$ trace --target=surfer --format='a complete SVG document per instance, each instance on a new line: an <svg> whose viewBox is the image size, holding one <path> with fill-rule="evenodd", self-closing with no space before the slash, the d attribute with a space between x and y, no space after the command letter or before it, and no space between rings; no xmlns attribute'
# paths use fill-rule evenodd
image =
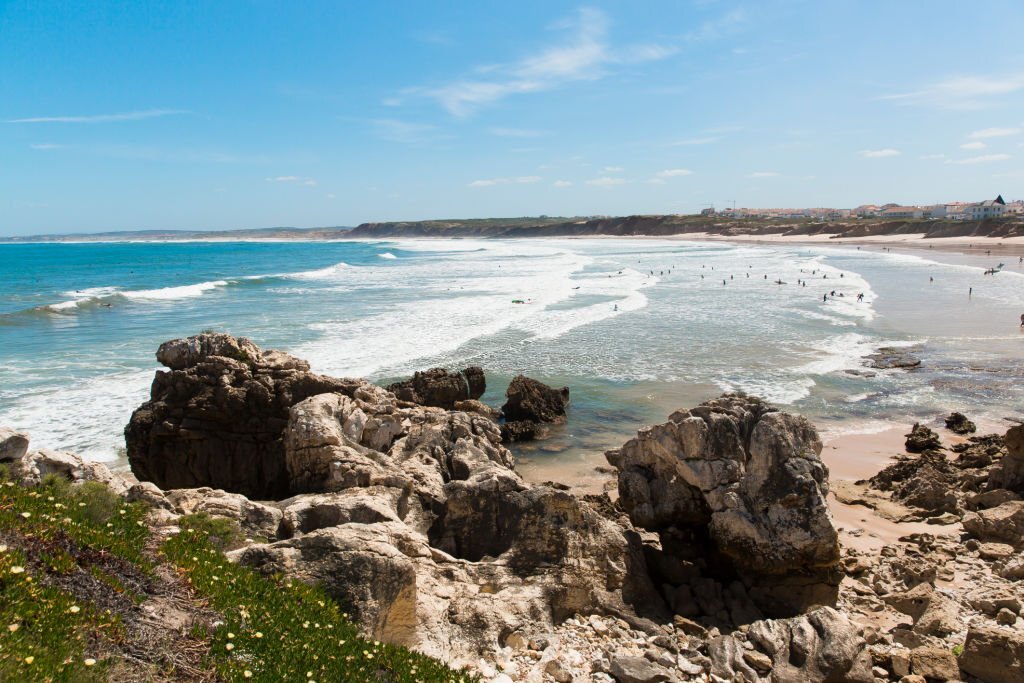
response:
<svg viewBox="0 0 1024 683"><path fill-rule="evenodd" d="M863 293L859 293L857 297L857 301L859 302L863 302L864 298L864 294Z"/></svg>
<svg viewBox="0 0 1024 683"><path fill-rule="evenodd" d="M827 293L823 295L823 302L827 302L828 298L828 294Z"/></svg>

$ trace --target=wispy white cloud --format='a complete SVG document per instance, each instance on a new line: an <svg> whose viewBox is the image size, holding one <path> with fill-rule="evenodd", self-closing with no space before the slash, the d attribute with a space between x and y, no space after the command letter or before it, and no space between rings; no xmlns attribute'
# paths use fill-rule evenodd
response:
<svg viewBox="0 0 1024 683"><path fill-rule="evenodd" d="M284 176L268 177L264 180L268 182L283 183L289 183L310 186L315 186L319 183L314 179L290 175L286 175Z"/></svg>
<svg viewBox="0 0 1024 683"><path fill-rule="evenodd" d="M546 91L574 82L601 79L609 73L610 68L619 65L660 60L674 53L675 48L657 45L637 45L616 49L608 44L608 18L602 11L592 8L582 8L571 21L561 22L555 27L575 32L572 36L545 50L512 63L488 65L474 70L476 75L441 86L412 88L405 92L411 95L421 95L434 99L453 116L464 117L484 106L492 104L512 95Z"/></svg>
<svg viewBox="0 0 1024 683"><path fill-rule="evenodd" d="M748 15L743 9L734 9L720 17L706 21L697 28L684 36L687 41L698 42L716 40L741 30L748 24Z"/></svg>
<svg viewBox="0 0 1024 683"><path fill-rule="evenodd" d="M553 187L558 188L564 188L572 186L575 184L571 181L565 180L556 180L552 185Z"/></svg>
<svg viewBox="0 0 1024 683"><path fill-rule="evenodd" d="M616 166L607 166L603 168L603 172L610 173L620 173L626 170L622 167Z"/></svg>
<svg viewBox="0 0 1024 683"><path fill-rule="evenodd" d="M587 179L586 184L590 185L607 187L621 185L625 184L627 182L625 179L618 177L602 177L594 179L588 180Z"/></svg>
<svg viewBox="0 0 1024 683"><path fill-rule="evenodd" d="M997 98L1016 92L1024 88L1024 74L1016 74L1002 77L982 76L958 76L923 86L917 89L905 92L882 96L876 99L947 109L974 110L992 106Z"/></svg>
<svg viewBox="0 0 1024 683"><path fill-rule="evenodd" d="M667 169L660 171L656 174L657 177L662 178L677 177L693 175L693 170L682 168L676 168L674 169Z"/></svg>
<svg viewBox="0 0 1024 683"><path fill-rule="evenodd" d="M760 171L749 174L748 178L767 178L776 177L780 176L780 173L772 171Z"/></svg>
<svg viewBox="0 0 1024 683"><path fill-rule="evenodd" d="M7 123L102 123L141 120L169 116L189 114L188 110L164 109L147 110L107 114L80 116L47 116L20 118L8 120Z"/></svg>
<svg viewBox="0 0 1024 683"><path fill-rule="evenodd" d="M547 133L543 131L531 129L499 127L493 127L488 129L489 134L500 137L523 138L535 138L543 136Z"/></svg>
<svg viewBox="0 0 1024 683"><path fill-rule="evenodd" d="M865 158L883 158L899 156L902 153L898 150L890 148L883 148L885 149L869 150L861 150L860 155Z"/></svg>
<svg viewBox="0 0 1024 683"><path fill-rule="evenodd" d="M49 143L39 143L37 144L31 144L29 148L36 150L49 150L64 149L69 146L63 144Z"/></svg>
<svg viewBox="0 0 1024 683"><path fill-rule="evenodd" d="M960 148L966 150L978 150L986 148L987 145L983 142L979 141L974 141L966 143L960 145Z"/></svg>
<svg viewBox="0 0 1024 683"><path fill-rule="evenodd" d="M412 122L396 119L375 119L370 122L373 128L374 133L378 138L388 141L416 146L434 143L449 139L452 136L442 133L435 125Z"/></svg>
<svg viewBox="0 0 1024 683"><path fill-rule="evenodd" d="M674 146L685 146L704 145L716 143L721 139L717 136L710 136L706 137L700 137L684 139L671 143Z"/></svg>
<svg viewBox="0 0 1024 683"><path fill-rule="evenodd" d="M974 131L967 136L972 139L985 139L999 137L1014 136L1020 134L1022 129L1018 127L992 127Z"/></svg>
<svg viewBox="0 0 1024 683"><path fill-rule="evenodd" d="M947 160L946 164L977 164L1004 161L1013 158L1008 154L1001 153L999 154L991 154L978 156L955 160Z"/></svg>
<svg viewBox="0 0 1024 683"><path fill-rule="evenodd" d="M521 184L528 184L540 182L543 178L539 176L521 176L517 177L511 177L474 180L466 185L472 188L489 187L498 185Z"/></svg>

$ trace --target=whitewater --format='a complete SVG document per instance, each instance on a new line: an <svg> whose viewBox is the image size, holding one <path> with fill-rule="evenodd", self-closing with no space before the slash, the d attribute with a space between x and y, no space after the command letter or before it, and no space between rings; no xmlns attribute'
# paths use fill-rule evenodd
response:
<svg viewBox="0 0 1024 683"><path fill-rule="evenodd" d="M123 429L133 409L145 400L157 365L153 355L160 342L208 330L226 331L310 360L315 372L388 381L427 367L481 365L489 377L486 400L498 405L509 378L520 372L572 390L573 404L569 424L533 450L519 450L525 460L593 460L647 422L662 421L670 412L726 391L746 391L811 417L826 431L877 431L879 425L931 418L954 409L996 422L1024 403L1024 339L1017 328L1024 277L1016 263L997 276L982 276L986 262L860 249L775 244L759 246L663 239L458 240L356 242L0 244L0 424L31 432L35 446L72 450L94 459L123 461ZM923 362L920 371L865 371L864 359L883 345L911 347Z"/></svg>

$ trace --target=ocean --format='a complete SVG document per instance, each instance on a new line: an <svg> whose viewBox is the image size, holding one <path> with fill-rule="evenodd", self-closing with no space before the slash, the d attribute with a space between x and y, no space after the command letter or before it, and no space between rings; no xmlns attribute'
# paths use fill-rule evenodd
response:
<svg viewBox="0 0 1024 683"><path fill-rule="evenodd" d="M758 245L640 238L621 239L481 240L470 239L313 242L245 242L0 244L0 424L31 432L34 446L71 450L88 458L124 464L122 431L133 409L147 398L160 342L209 330L224 331L308 359L316 372L389 381L432 366L483 366L489 385L484 400L499 406L507 383L517 372L572 390L570 419L547 439L515 448L525 475L585 485L607 449L618 446L643 424L663 421L669 413L728 391L746 391L808 416L826 434L878 431L917 420L932 421L955 409L995 426L1024 407L1024 337L1018 324L1024 308L1024 273L1015 258L999 275L982 275L998 259L927 250L899 253L876 246ZM922 368L856 375L866 356L881 346L915 346Z"/></svg>

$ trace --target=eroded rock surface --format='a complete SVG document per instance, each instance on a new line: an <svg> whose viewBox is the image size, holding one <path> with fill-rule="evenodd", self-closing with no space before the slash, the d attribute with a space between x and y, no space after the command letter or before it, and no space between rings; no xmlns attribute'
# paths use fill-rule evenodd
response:
<svg viewBox="0 0 1024 683"><path fill-rule="evenodd" d="M473 366L458 372L450 373L445 368L435 368L415 373L411 379L389 385L386 389L392 392L400 400L419 405L449 409L454 409L456 403L461 401L478 400L486 390L486 383L483 368Z"/></svg>
<svg viewBox="0 0 1024 683"><path fill-rule="evenodd" d="M566 410L570 402L568 386L556 389L523 375L517 375L511 382L506 392L506 402L501 409L506 421L502 428L503 438L509 442L531 440L543 432L543 425L563 423L566 419Z"/></svg>
<svg viewBox="0 0 1024 683"><path fill-rule="evenodd" d="M641 430L636 438L606 456L617 469L620 504L635 525L660 534L663 572L689 573L694 559L676 550L705 544L714 574L740 577L755 603L769 614L791 614L810 603L828 604L838 582L835 569L839 559L838 537L826 505L827 470L819 457L822 446L814 427L802 417L779 412L759 399L738 395L726 395L687 411L675 412L666 423Z"/></svg>
<svg viewBox="0 0 1024 683"><path fill-rule="evenodd" d="M203 334L162 344L156 358L170 370L157 373L152 384L150 400L135 410L125 431L128 458L133 472L140 480L151 481L163 489L209 486L259 499L282 498L289 492L283 438L290 407L310 396L331 392L351 393L361 382L340 380L311 373L307 362L277 351L262 351L248 339L222 334Z"/></svg>

